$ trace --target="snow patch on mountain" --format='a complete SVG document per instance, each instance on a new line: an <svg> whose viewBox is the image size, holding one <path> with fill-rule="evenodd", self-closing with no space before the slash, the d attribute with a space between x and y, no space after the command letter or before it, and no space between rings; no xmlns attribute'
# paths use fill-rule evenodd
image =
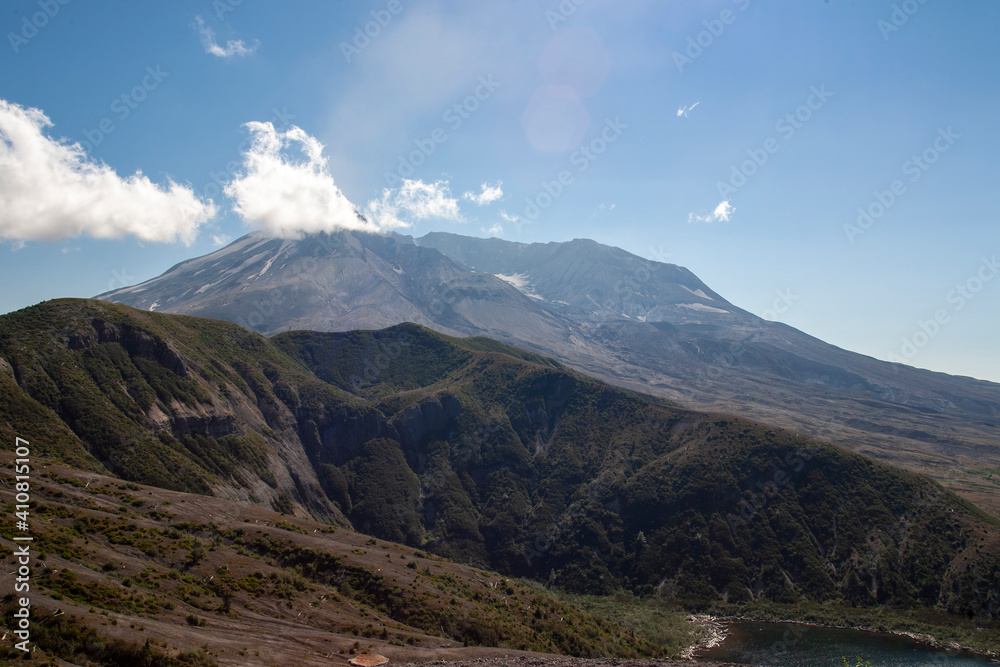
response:
<svg viewBox="0 0 1000 667"><path fill-rule="evenodd" d="M729 311L722 309L709 306L702 304L694 303L696 304L678 304L679 307L685 308L702 312L707 312L727 314Z"/></svg>
<svg viewBox="0 0 1000 667"><path fill-rule="evenodd" d="M285 241L279 248L275 255L267 261L261 271L257 274L256 278L260 278L270 269L276 259L277 260L285 250L293 241Z"/></svg>
<svg viewBox="0 0 1000 667"><path fill-rule="evenodd" d="M693 290L684 285L679 285L684 289L693 294L699 297L709 300L715 300L708 296L702 289ZM720 311L723 312L728 312L726 311Z"/></svg>
<svg viewBox="0 0 1000 667"><path fill-rule="evenodd" d="M511 275L499 274L493 274L498 278L506 282L514 287L527 296L537 300L546 301L543 297L535 293L528 274L520 273Z"/></svg>

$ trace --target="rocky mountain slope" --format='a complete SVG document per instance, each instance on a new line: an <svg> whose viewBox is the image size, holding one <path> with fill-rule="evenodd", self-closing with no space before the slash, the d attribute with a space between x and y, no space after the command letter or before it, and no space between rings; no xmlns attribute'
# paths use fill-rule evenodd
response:
<svg viewBox="0 0 1000 667"><path fill-rule="evenodd" d="M571 590L604 593L623 588L697 606L719 601L829 601L860 605L933 606L985 619L1000 607L1000 536L996 521L923 477L883 465L833 446L740 418L694 411L595 381L552 360L483 338L457 340L415 325L348 333L287 332L269 340L227 322L145 312L99 301L59 300L0 317L0 435L29 439L40 455L58 457L79 467L176 490L211 494L304 517L311 516L498 572L531 577Z"/></svg>
<svg viewBox="0 0 1000 667"><path fill-rule="evenodd" d="M419 239L344 232L288 241L247 236L212 254L180 264L156 279L100 296L142 309L227 319L267 334L294 329L333 331L372 329L409 321L452 335L483 335L545 354L620 386L655 394L696 408L734 412L838 443L855 451L932 476L965 497L1000 515L1000 448L995 437L1000 425L1000 385L882 362L837 348L782 324L765 321L733 305L684 268L647 260L585 239L565 243L525 244L433 233Z"/></svg>

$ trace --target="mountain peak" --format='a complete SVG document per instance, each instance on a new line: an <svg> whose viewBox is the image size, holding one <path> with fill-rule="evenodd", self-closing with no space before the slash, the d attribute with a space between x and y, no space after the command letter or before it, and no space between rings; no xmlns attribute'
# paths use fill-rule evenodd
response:
<svg viewBox="0 0 1000 667"><path fill-rule="evenodd" d="M1000 413L1000 386L902 367L841 350L787 326L762 320L732 304L684 267L652 261L588 239L546 243L520 243L435 232L416 239L407 236L338 232L289 241L248 235L211 254L182 263L156 279L100 296L142 309L226 319L267 335L290 330L341 331L382 328L410 321L448 335L488 337L552 357L610 381L697 407L736 412L802 430L937 476L948 466L964 472L954 473L956 489L980 488L974 470L1000 466L1000 449L995 445L996 415Z"/></svg>

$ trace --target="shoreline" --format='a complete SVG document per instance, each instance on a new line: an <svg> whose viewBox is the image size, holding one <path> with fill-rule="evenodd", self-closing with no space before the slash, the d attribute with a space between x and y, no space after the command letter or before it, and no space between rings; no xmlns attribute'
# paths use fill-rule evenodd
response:
<svg viewBox="0 0 1000 667"><path fill-rule="evenodd" d="M684 649L680 655L683 660L693 660L698 659L695 653L701 650L712 648L722 643L729 635L727 624L732 620L725 617L718 617L708 614L692 614L687 617L689 622L705 631L706 635L693 644Z"/></svg>
<svg viewBox="0 0 1000 667"><path fill-rule="evenodd" d="M937 650L949 650L966 652L1000 664L1000 651L982 651L963 645L958 642L942 642L931 635L901 630L881 630L865 626L847 626L789 619L765 619L742 616L716 616L709 614L690 614L687 621L704 629L708 635L681 651L682 658L688 660L700 660L696 654L700 650L716 647L729 636L728 623L742 621L759 623L792 624L820 628L844 630L852 630L870 633L905 637Z"/></svg>

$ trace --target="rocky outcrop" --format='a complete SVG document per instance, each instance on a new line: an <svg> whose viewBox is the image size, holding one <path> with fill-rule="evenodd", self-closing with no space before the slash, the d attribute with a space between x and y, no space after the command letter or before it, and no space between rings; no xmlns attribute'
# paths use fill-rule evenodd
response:
<svg viewBox="0 0 1000 667"><path fill-rule="evenodd" d="M175 436L188 435L201 435L216 438L236 433L236 418L231 414L210 414L208 415L185 415L175 416L171 419L170 426Z"/></svg>
<svg viewBox="0 0 1000 667"><path fill-rule="evenodd" d="M443 430L449 422L462 413L462 402L455 396L451 394L441 394L420 403L411 405L393 418L391 424L399 434L398 438L408 459L412 458L421 442L431 433Z"/></svg>
<svg viewBox="0 0 1000 667"><path fill-rule="evenodd" d="M131 325L118 326L107 321L95 318L91 323L93 329L75 332L69 335L66 345L71 349L85 349L101 343L118 343L132 356L138 356L157 362L185 379L190 375L188 365L178 351L168 342L154 336L147 331Z"/></svg>
<svg viewBox="0 0 1000 667"><path fill-rule="evenodd" d="M304 441L307 453L314 462L341 465L357 456L363 444L375 438L383 438L399 441L400 437L396 428L386 420L382 414L376 411L359 414L342 406L320 422L307 422L300 424L299 433L305 436ZM318 433L318 446L315 439Z"/></svg>
<svg viewBox="0 0 1000 667"><path fill-rule="evenodd" d="M0 372L7 376L12 380L16 381L15 373L13 368L4 358L0 357Z"/></svg>

